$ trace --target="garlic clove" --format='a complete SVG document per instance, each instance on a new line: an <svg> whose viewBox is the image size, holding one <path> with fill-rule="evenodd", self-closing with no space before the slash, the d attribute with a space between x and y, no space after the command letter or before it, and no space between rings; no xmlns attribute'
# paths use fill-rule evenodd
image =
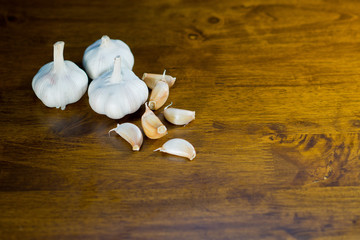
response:
<svg viewBox="0 0 360 240"><path fill-rule="evenodd" d="M114 131L118 134L129 143L131 144L133 152L134 151L139 151L141 146L143 142L143 136L141 131L135 124L129 123L124 123L122 124L117 124L117 127L113 129L112 128L109 132L110 135L110 132Z"/></svg>
<svg viewBox="0 0 360 240"><path fill-rule="evenodd" d="M102 38L96 41L87 48L84 53L83 60L83 65L86 71L90 78L94 79L98 77L102 74L112 69L114 64L114 58L117 56L121 56L122 60L122 66L131 70L134 64L134 57L128 45L121 40L111 39L105 34Z"/></svg>
<svg viewBox="0 0 360 240"><path fill-rule="evenodd" d="M122 58L119 56L115 58L114 63L113 70L103 74L91 82L88 89L89 103L92 109L99 114L104 114L110 118L115 119L119 119L138 110L146 101L148 97L148 89L145 83L138 78L132 71L126 68L122 68L121 65Z"/></svg>
<svg viewBox="0 0 360 240"><path fill-rule="evenodd" d="M167 133L167 129L157 116L150 109L145 102L145 108L146 108L144 113L142 116L141 121L142 127L146 136L151 139L157 139L162 137L166 135Z"/></svg>
<svg viewBox="0 0 360 240"><path fill-rule="evenodd" d="M185 140L180 138L175 138L169 140L165 143L159 148L153 151L158 151L163 152L174 155L189 158L187 159L192 160L196 157L196 153L195 149L192 144Z"/></svg>
<svg viewBox="0 0 360 240"><path fill-rule="evenodd" d="M153 110L156 110L162 107L167 100L169 95L169 87L167 83L165 81L161 80L159 81L158 81L156 85L151 92L149 100L149 108Z"/></svg>
<svg viewBox="0 0 360 240"><path fill-rule="evenodd" d="M156 86L157 82L164 78L165 78L165 82L171 87L173 86L176 80L176 77L173 77L169 75L160 74L148 73L144 73L142 79L147 85L150 89L152 89Z"/></svg>
<svg viewBox="0 0 360 240"><path fill-rule="evenodd" d="M174 108L169 108L172 104L171 102L171 104L165 107L164 110L164 116L166 120L175 125L187 125L187 124L195 119L195 111L186 110L182 109Z"/></svg>
<svg viewBox="0 0 360 240"><path fill-rule="evenodd" d="M88 78L85 72L74 63L67 60L64 61L63 52L65 43L62 41L58 41L53 46L54 58L53 62L48 63L42 67L34 77L32 81L32 87L37 97L48 107L55 107L64 110L67 105L78 101L85 93L88 85Z"/></svg>

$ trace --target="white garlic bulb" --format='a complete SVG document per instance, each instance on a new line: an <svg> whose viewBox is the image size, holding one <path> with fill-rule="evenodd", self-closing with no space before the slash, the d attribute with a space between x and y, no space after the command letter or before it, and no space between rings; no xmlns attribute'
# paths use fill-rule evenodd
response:
<svg viewBox="0 0 360 240"><path fill-rule="evenodd" d="M122 60L122 67L125 67L131 70L134 64L134 57L130 49L127 44L120 40L111 39L107 36L105 34L102 38L96 41L87 48L84 53L83 60L83 65L86 71L90 78L94 79L98 77L102 74L112 69L113 67L115 57L120 56Z"/></svg>
<svg viewBox="0 0 360 240"><path fill-rule="evenodd" d="M153 151L159 151L174 155L189 158L187 159L192 160L196 157L196 153L195 149L192 144L185 140L180 138L169 139L165 144L164 142L163 146Z"/></svg>
<svg viewBox="0 0 360 240"><path fill-rule="evenodd" d="M159 80L164 79L165 79L166 83L171 87L173 86L176 80L176 78L169 75L165 75L165 70L163 74L145 73L143 74L142 79L147 85L150 89L153 89Z"/></svg>
<svg viewBox="0 0 360 240"><path fill-rule="evenodd" d="M112 128L109 132L110 135L110 132L114 131L118 134L129 143L131 144L133 152L134 151L139 151L141 146L143 142L143 136L141 131L135 124L129 123L124 123L122 124L117 124L117 127L113 129Z"/></svg>
<svg viewBox="0 0 360 240"><path fill-rule="evenodd" d="M164 110L164 115L165 119L175 125L186 125L190 122L195 119L195 111L186 110L182 109L175 108L169 107L173 104L171 102L171 104L165 107Z"/></svg>
<svg viewBox="0 0 360 240"><path fill-rule="evenodd" d="M106 73L95 79L90 83L88 91L90 107L96 112L100 114L104 114L110 118L115 119L119 119L125 116L125 115L133 113L139 109L141 105L145 103L148 97L148 89L145 83L138 78L132 71L127 68L121 68L121 59L119 55L115 60L113 70Z"/></svg>
<svg viewBox="0 0 360 240"><path fill-rule="evenodd" d="M146 136L151 139L158 139L166 135L167 133L167 129L158 117L151 111L149 107L145 103L145 108L146 108L144 113L142 116L141 121L142 127Z"/></svg>
<svg viewBox="0 0 360 240"><path fill-rule="evenodd" d="M48 107L55 107L64 110L67 105L78 101L83 96L86 91L88 83L88 78L85 72L79 68L76 64L68 60L64 61L63 53L64 49L64 41L60 41L53 44L54 57L53 55L54 61L43 66L34 77L32 81L32 87L37 97Z"/></svg>

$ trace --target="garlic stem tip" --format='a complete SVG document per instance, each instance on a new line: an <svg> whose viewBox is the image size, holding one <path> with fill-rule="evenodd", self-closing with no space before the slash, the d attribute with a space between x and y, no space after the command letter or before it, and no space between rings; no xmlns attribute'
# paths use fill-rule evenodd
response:
<svg viewBox="0 0 360 240"><path fill-rule="evenodd" d="M121 65L121 58L119 55L115 57L114 62L113 70L112 75L110 79L110 82L117 83L121 82L123 79Z"/></svg>
<svg viewBox="0 0 360 240"><path fill-rule="evenodd" d="M64 46L65 42L63 41L58 41L53 45L56 46L60 46L58 47Z"/></svg>
<svg viewBox="0 0 360 240"><path fill-rule="evenodd" d="M171 103L164 108L164 110L165 110L170 107L173 103L172 101Z"/></svg>
<svg viewBox="0 0 360 240"><path fill-rule="evenodd" d="M110 136L110 134L113 130L114 132L116 128L114 128L108 131L109 138Z"/></svg>
<svg viewBox="0 0 360 240"><path fill-rule="evenodd" d="M101 39L101 43L100 46L105 46L109 43L110 39L107 35L103 35Z"/></svg>
<svg viewBox="0 0 360 240"><path fill-rule="evenodd" d="M57 41L53 46L53 55L54 67L57 71L58 70L64 69L65 65L64 62L64 58L63 54L64 50L64 44L66 44L62 41Z"/></svg>
<svg viewBox="0 0 360 240"><path fill-rule="evenodd" d="M146 111L150 110L149 105L148 107L148 102L145 102L145 109Z"/></svg>

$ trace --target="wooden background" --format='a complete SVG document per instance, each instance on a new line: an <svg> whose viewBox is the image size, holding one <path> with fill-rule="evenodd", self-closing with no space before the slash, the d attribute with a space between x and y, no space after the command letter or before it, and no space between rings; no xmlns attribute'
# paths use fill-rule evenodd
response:
<svg viewBox="0 0 360 240"><path fill-rule="evenodd" d="M238 0L207 1L185 0L88 1L0 0L0 152L0 239L306 239L360 239L360 16L360 2L353 0L289 0ZM141 77L144 72L162 73L163 69L178 78L167 101L177 107L196 111L196 120L185 127L172 126L165 122L170 134L159 140L145 139L140 152L133 153L129 144L114 134L109 137L107 132L118 123L131 122L139 125L144 106L137 112L118 121L97 114L89 107L87 94L78 102L69 106L63 111L45 107L32 91L31 80L41 66L52 60L52 44L60 40L65 41L65 58L80 65L84 49L104 34L125 41L131 48L135 57L134 72ZM152 151L174 136L189 140L197 149L197 156L193 161ZM155 113L163 119L162 108Z"/></svg>

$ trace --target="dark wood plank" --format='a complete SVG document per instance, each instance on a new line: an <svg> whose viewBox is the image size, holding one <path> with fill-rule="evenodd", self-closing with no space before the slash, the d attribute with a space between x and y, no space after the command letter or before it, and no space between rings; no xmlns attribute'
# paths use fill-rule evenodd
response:
<svg viewBox="0 0 360 240"><path fill-rule="evenodd" d="M1 1L0 22L0 106L0 239L360 239L360 165L359 154L360 102L360 57L359 39L360 29L360 3L356 1L232 1L167 1L82 1L25 1ZM118 136L106 133L118 123L131 122L139 125L144 108L118 121L97 114L89 107L87 94L78 102L62 110L46 108L31 90L31 80L41 66L52 60L52 43L61 40L65 41L65 58L80 65L85 48L104 34L123 40L131 47L135 57L134 71L139 77L145 72L161 72L165 69L178 78L167 99L177 107L196 111L196 120L185 127L172 126L165 122L170 134L159 140L145 139L140 152L133 153L129 145ZM196 147L197 157L192 161L152 151L173 137L186 138ZM162 109L155 112L164 121Z"/></svg>

